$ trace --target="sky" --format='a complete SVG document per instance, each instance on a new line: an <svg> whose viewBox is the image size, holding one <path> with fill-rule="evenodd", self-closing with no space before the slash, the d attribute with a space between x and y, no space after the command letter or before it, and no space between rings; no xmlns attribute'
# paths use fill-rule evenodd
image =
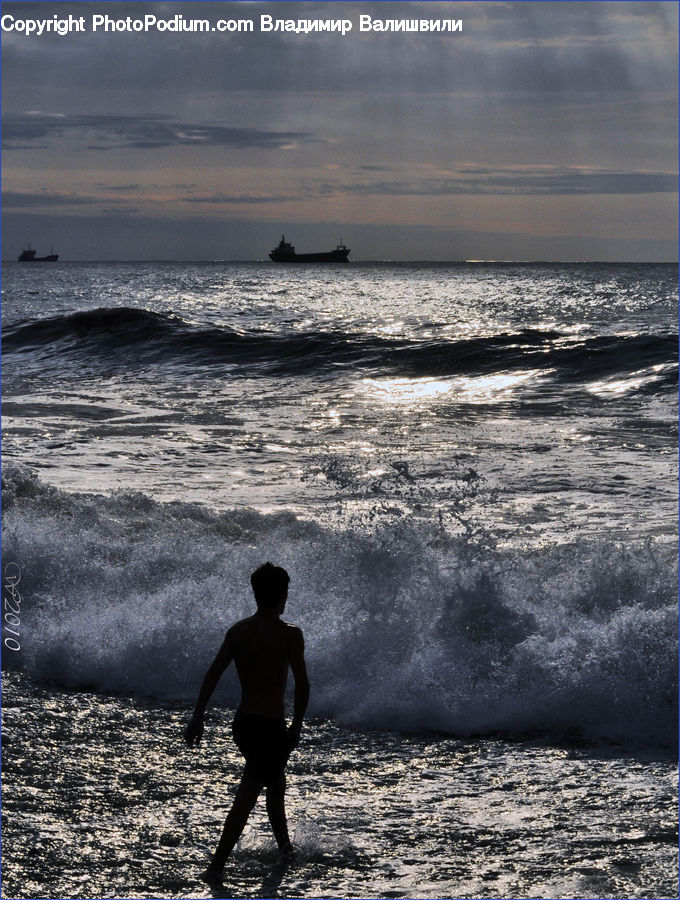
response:
<svg viewBox="0 0 680 900"><path fill-rule="evenodd" d="M472 259L671 261L678 259L678 21L678 2L575 2L478 0L459 2L337 0L263 3L240 0L204 2L23 2L2 3L2 14L18 21L85 16L84 33L29 35L16 30L2 32L2 259L14 259L29 242L42 255L53 246L63 259L264 259L283 234L302 252L332 249L342 238L354 260L447 260ZM92 32L91 17L96 14L122 20L152 14L159 19L253 19L253 33ZM360 15L378 19L461 19L461 32L359 32ZM354 25L350 33L260 32L262 14L278 19L349 19Z"/></svg>

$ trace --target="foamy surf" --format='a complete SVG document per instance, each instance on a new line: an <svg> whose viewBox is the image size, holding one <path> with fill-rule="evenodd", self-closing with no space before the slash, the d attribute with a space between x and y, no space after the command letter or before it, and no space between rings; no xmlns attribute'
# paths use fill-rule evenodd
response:
<svg viewBox="0 0 680 900"><path fill-rule="evenodd" d="M208 658L216 651L226 626L252 609L248 575L265 558L285 564L292 576L288 616L305 630L310 669L315 677L311 713L352 727L440 732L457 736L491 734L533 735L537 732L672 745L677 728L677 570L672 546L649 539L629 547L601 538L533 548L488 546L477 535L453 535L435 523L400 517L372 528L331 526L286 513L267 514L244 508L217 512L195 503L161 503L142 493L88 494L58 490L23 470L8 469L3 476L4 515L3 553L21 566L25 640L20 653L5 653L5 665L16 665L34 678L101 691L187 702L195 694ZM235 705L238 685L227 677L218 702Z"/></svg>

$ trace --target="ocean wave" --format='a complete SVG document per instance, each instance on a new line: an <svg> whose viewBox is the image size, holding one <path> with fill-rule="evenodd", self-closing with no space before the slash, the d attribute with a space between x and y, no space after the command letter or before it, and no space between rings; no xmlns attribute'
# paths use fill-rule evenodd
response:
<svg viewBox="0 0 680 900"><path fill-rule="evenodd" d="M80 364L85 358L90 367L99 361L110 370L112 366L134 371L136 367L153 365L229 366L249 374L306 375L361 370L411 376L446 376L495 373L528 368L553 373L566 381L580 381L659 367L664 370L654 381L653 389L677 383L677 336L652 334L601 335L580 338L551 330L528 329L479 337L395 338L360 332L237 331L231 328L189 323L178 316L125 307L96 309L15 324L4 331L3 350L8 356L32 353L45 363Z"/></svg>
<svg viewBox="0 0 680 900"><path fill-rule="evenodd" d="M21 567L21 651L4 651L4 666L19 666L33 677L103 691L119 691L191 703L228 624L253 611L248 574L266 558L287 566L292 578L287 617L304 627L313 689L311 712L351 726L397 730L434 730L456 735L547 732L672 745L677 733L677 568L672 548L649 541L624 546L600 540L522 551L487 549L428 524L398 519L374 529L336 528L302 520L289 513L265 514L243 508L218 513L195 503L159 503L143 493L80 494L61 491L24 470L8 467L3 474L3 555ZM215 702L235 704L238 694L234 673L226 673Z"/></svg>

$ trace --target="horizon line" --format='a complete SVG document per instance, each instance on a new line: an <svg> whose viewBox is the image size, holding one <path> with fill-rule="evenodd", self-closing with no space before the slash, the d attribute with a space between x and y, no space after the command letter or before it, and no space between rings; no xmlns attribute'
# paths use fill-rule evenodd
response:
<svg viewBox="0 0 680 900"><path fill-rule="evenodd" d="M534 265L543 264L619 264L680 265L680 260L620 259L482 259L475 258L461 259L391 259L386 258L357 260L345 263L330 264L344 267L348 265L381 263L386 264L439 264L460 265L493 264L501 265L514 264ZM275 263L263 258L241 259L206 258L107 258L93 259L63 259L47 264L47 268L62 263L173 263L216 264L242 264L265 263L269 266L281 267L281 263ZM295 268L318 265L328 268L329 263L290 263L283 266ZM16 258L0 260L0 264L19 263Z"/></svg>

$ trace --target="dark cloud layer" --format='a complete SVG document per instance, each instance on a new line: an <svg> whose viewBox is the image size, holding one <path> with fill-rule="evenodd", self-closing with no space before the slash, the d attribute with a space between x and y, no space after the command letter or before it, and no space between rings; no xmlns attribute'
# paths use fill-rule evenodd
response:
<svg viewBox="0 0 680 900"><path fill-rule="evenodd" d="M588 171L558 169L554 171L533 171L501 172L490 170L477 173L471 172L451 178L404 181L387 181L363 184L348 184L335 191L370 195L415 196L492 194L501 195L555 195L676 193L678 189L678 176L672 173Z"/></svg>
<svg viewBox="0 0 680 900"><path fill-rule="evenodd" d="M154 149L176 146L223 146L241 149L279 149L294 142L311 140L310 136L300 132L278 132L208 123L194 124L173 120L166 116L154 114L144 115L76 115L29 112L25 114L4 116L2 120L2 149L30 148L31 142L37 142L40 147L50 146L67 136L72 136L85 144L86 148L100 150L117 148Z"/></svg>
<svg viewBox="0 0 680 900"><path fill-rule="evenodd" d="M449 90L454 83L459 91L539 94L611 92L624 95L654 89L660 82L674 82L674 62L664 47L663 36L676 32L677 12L675 3L609 3L606 11L593 9L597 3L527 2L416 3L331 2L224 3L220 2L127 3L79 2L55 4L60 15L90 16L106 11L112 18L138 18L148 11L161 18L179 14L188 19L248 18L256 22L254 33L177 35L161 34L82 34L66 38L43 36L44 59L27 40L15 34L5 41L4 57L10 70L27 58L26 88L43 88L45 72L57 59L61 76L57 87L95 93L97 89L134 89L143 84L150 93L187 90L267 92L277 94L306 91L342 94L353 91L391 94L394 90L425 95ZM359 33L358 27L361 14L379 18L462 18L464 32L421 35ZM300 35L258 31L262 13L277 18L350 18L355 27L345 38L334 34ZM45 16L48 3L3 3L3 11L16 16ZM631 62L630 34L646 50ZM83 83L82 70L90 72L91 79Z"/></svg>
<svg viewBox="0 0 680 900"><path fill-rule="evenodd" d="M265 192L231 194L223 193L188 193L178 198L180 203L218 207L231 206L290 203L304 199L310 201L321 198L360 195L366 196L443 197L455 195L486 196L623 195L663 193L677 194L679 178L673 173L586 171L557 168L550 171L542 170L501 171L472 167L457 177L334 184L326 182L308 183L295 192L269 194ZM141 185L99 185L93 194L3 191L2 204L5 209L75 207L110 203L112 194L133 194L139 191Z"/></svg>
<svg viewBox="0 0 680 900"><path fill-rule="evenodd" d="M289 202L292 200L297 200L299 196L290 194L268 195L247 194L233 195L217 194L213 195L200 195L181 198L183 203L203 204L230 205Z"/></svg>
<svg viewBox="0 0 680 900"><path fill-rule="evenodd" d="M103 198L84 196L80 194L56 194L45 192L32 192L2 191L2 203L3 209L36 208L83 206L88 206L101 203Z"/></svg>

